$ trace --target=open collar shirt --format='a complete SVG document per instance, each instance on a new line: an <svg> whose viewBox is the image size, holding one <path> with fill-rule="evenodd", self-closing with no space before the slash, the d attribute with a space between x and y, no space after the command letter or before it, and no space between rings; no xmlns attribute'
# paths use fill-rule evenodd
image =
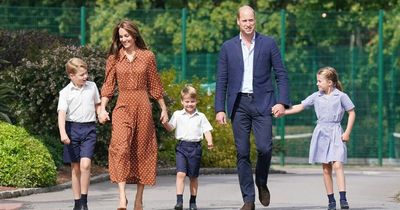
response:
<svg viewBox="0 0 400 210"><path fill-rule="evenodd" d="M100 98L98 89L95 83L90 81L86 81L84 85L80 88L77 87L71 82L65 87L60 91L58 104L57 111L61 110L66 112L66 121L83 123L88 122L96 122L96 109L95 111L96 104L100 104Z"/></svg>
<svg viewBox="0 0 400 210"><path fill-rule="evenodd" d="M192 142L198 142L202 140L204 133L213 129L211 125L207 119L205 115L197 110L192 114L187 113L183 108L182 110L178 110L174 112L169 122L169 123L175 130L175 136L177 140L187 141Z"/></svg>
<svg viewBox="0 0 400 210"><path fill-rule="evenodd" d="M253 93L253 63L254 57L255 37L255 32L251 41L250 48L247 47L245 42L244 42L241 34L240 32L239 38L240 36L243 59L244 69L243 77L242 86L241 92L246 93Z"/></svg>

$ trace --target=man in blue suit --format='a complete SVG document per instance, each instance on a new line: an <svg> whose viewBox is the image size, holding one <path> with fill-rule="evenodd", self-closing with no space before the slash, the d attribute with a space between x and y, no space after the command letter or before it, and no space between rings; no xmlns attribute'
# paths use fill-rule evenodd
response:
<svg viewBox="0 0 400 210"><path fill-rule="evenodd" d="M250 160L250 132L253 130L257 152L258 153L255 174L255 182L258 189L259 199L263 206L268 206L270 202L270 194L267 185L268 175L271 161L272 149L272 116L279 117L283 116L285 108L290 107L289 92L289 84L287 72L282 62L280 52L274 40L270 37L261 35L255 31L256 20L254 10L249 6L243 6L239 8L237 15L237 23L240 29L239 35L225 42L222 46L220 51L217 71L215 104L216 118L217 122L221 124L227 124L227 119L225 109L225 99L227 102L227 114L231 119L237 154L237 168L240 186L244 203L241 210L251 210L255 209L255 189L252 170L252 166ZM273 78L272 72L274 71L279 97L275 98Z"/></svg>

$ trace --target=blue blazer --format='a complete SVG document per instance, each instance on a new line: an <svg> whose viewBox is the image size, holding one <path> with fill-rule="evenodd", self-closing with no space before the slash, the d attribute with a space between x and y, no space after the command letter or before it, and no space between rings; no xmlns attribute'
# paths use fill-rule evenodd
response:
<svg viewBox="0 0 400 210"><path fill-rule="evenodd" d="M288 75L281 59L280 51L273 38L256 33L255 38L255 43L253 69L253 88L254 100L258 112L263 115L267 114L271 114L271 108L277 103L281 103L287 108L291 106L289 98L289 84ZM236 99L241 90L243 79L244 68L242 51L240 38L239 35L223 43L221 48L218 62L216 84L215 107L215 112L225 112L225 101L227 101L227 115L231 117ZM274 71L278 93L277 99L274 92L274 87L272 71Z"/></svg>

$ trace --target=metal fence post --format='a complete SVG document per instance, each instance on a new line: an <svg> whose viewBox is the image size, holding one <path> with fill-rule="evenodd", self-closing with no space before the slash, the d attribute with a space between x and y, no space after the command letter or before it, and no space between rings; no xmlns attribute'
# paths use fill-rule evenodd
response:
<svg viewBox="0 0 400 210"><path fill-rule="evenodd" d="M181 66L179 62L180 58L179 54L174 54L173 58L174 60L174 68L176 73L176 77L175 82L179 83L181 80L181 75L179 75L179 71L180 67Z"/></svg>
<svg viewBox="0 0 400 210"><path fill-rule="evenodd" d="M286 45L285 41L286 35L286 14L285 10L282 9L280 13L281 17L281 37L280 35L281 43L280 49L281 51L282 61L284 64L285 58L285 49ZM283 117L279 119L279 132L281 139L281 143L282 149L280 153L280 165L284 166L285 164L285 149L286 145L285 138L285 118Z"/></svg>
<svg viewBox="0 0 400 210"><path fill-rule="evenodd" d="M389 99L388 126L389 131L388 136L388 144L389 158L395 158L395 140L393 134L395 131L396 118L395 109L395 102L396 82L397 78L396 71L395 59L396 57L392 55L390 61L391 59L391 79L392 77L391 89Z"/></svg>
<svg viewBox="0 0 400 210"><path fill-rule="evenodd" d="M350 47L350 54L351 52L350 61L350 71L351 69L350 76L351 80L350 81L350 96L353 100L353 101L355 100L354 87L354 83L356 64L356 51L354 45L354 43L352 43ZM351 140L350 138L351 149L348 148L348 152L350 157L354 157L355 151L354 147L355 145L354 140ZM353 128L352 135L353 136L355 136L354 131L356 130L354 129Z"/></svg>
<svg viewBox="0 0 400 210"><path fill-rule="evenodd" d="M383 150L383 84L383 32L383 14L384 16L383 10L379 10L379 16L378 33L379 37L378 44L378 157L379 165L382 166Z"/></svg>
<svg viewBox="0 0 400 210"><path fill-rule="evenodd" d="M211 55L212 54L208 53L206 55L206 64L207 80L207 84L210 84L211 82L212 77L211 70L212 65L211 64Z"/></svg>
<svg viewBox="0 0 400 210"><path fill-rule="evenodd" d="M181 21L182 27L182 41L181 50L182 55L181 70L182 70L181 75L182 80L184 80L186 79L187 63L187 58L186 33L186 26L187 14L187 10L188 9L184 8L182 10L182 23Z"/></svg>
<svg viewBox="0 0 400 210"><path fill-rule="evenodd" d="M81 8L80 29L80 40L81 46L84 46L86 43L86 9L83 5Z"/></svg>

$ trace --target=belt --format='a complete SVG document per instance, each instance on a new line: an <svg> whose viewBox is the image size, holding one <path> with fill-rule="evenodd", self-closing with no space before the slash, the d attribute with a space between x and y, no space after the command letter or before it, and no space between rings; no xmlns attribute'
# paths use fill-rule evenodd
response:
<svg viewBox="0 0 400 210"><path fill-rule="evenodd" d="M178 144L190 145L194 145L201 144L201 141L195 141L197 142L191 141L178 140Z"/></svg>
<svg viewBox="0 0 400 210"><path fill-rule="evenodd" d="M240 92L239 94L242 96L248 97L252 97L255 95L252 93L246 93Z"/></svg>
<svg viewBox="0 0 400 210"><path fill-rule="evenodd" d="M80 122L66 121L66 123L71 124L71 123L75 124L86 125L95 124L96 122L95 121L89 122Z"/></svg>
<svg viewBox="0 0 400 210"><path fill-rule="evenodd" d="M340 121L323 121L317 120L317 123L320 124L340 124Z"/></svg>

